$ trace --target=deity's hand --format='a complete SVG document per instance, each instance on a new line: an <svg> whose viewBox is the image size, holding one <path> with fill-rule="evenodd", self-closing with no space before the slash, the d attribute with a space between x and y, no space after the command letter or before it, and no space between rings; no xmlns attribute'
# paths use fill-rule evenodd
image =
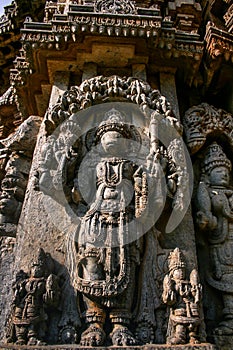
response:
<svg viewBox="0 0 233 350"><path fill-rule="evenodd" d="M159 150L155 151L157 152L151 151L147 158L147 162L148 182L148 187L153 191L149 191L149 196L153 201L153 205L157 205L157 209L164 205L164 199L162 187L162 177L164 174L160 161L161 161L161 156Z"/></svg>
<svg viewBox="0 0 233 350"><path fill-rule="evenodd" d="M43 299L46 304L56 305L59 301L60 293L60 289L58 284L58 280L56 276L52 274L50 274L47 279L46 284L46 292L43 296Z"/></svg>
<svg viewBox="0 0 233 350"><path fill-rule="evenodd" d="M190 294L190 289L188 285L186 284L184 285L180 284L179 291L180 296L183 298L188 298Z"/></svg>
<svg viewBox="0 0 233 350"><path fill-rule="evenodd" d="M215 229L217 226L217 218L210 213L208 213L208 214L201 211L198 211L196 215L196 219L197 223L201 230L204 230L208 228L211 230Z"/></svg>
<svg viewBox="0 0 233 350"><path fill-rule="evenodd" d="M173 305L176 301L176 294L174 290L174 283L170 277L169 275L166 275L164 279L163 286L163 292L162 296L163 302L169 305Z"/></svg>

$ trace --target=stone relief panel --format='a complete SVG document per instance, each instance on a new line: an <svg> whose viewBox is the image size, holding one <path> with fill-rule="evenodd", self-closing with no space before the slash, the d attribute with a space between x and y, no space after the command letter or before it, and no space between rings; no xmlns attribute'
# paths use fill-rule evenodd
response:
<svg viewBox="0 0 233 350"><path fill-rule="evenodd" d="M185 133L185 138L191 154L193 154L200 150L204 145L208 136L216 132L220 133L225 134L228 139L228 141L233 147L233 118L231 114L221 109L218 109L206 103L199 104L201 105L191 107L185 114L183 122Z"/></svg>
<svg viewBox="0 0 233 350"><path fill-rule="evenodd" d="M57 254L66 272L65 283L58 282L60 289L56 292L61 298L58 321L50 323L56 328L52 343L78 343L82 346L103 346L107 345L124 346L142 345L148 343L164 343L169 316L162 300L163 279L169 269L167 262L171 248L167 248L163 243L166 239L166 233L173 231L182 220L189 205L190 196L189 187L190 181L182 137L182 127L174 115L166 98L143 81L133 78L122 78L115 76L108 78L100 76L84 81L79 87L75 86L66 91L48 111L42 124L36 153L36 161L33 167L33 186L30 190L34 199L29 201L34 220L38 220L38 213L34 208L38 205L42 219L48 224L40 223L40 230L45 227L46 237L50 234L48 227L50 219L57 241L62 239L62 245L58 254L54 248L55 237L51 235L52 241L47 240L50 250ZM33 337L26 327L20 327L19 336L15 335L14 342L33 343L47 342L46 336L37 336L41 332L37 325L32 325L37 333ZM196 315L195 323L190 317L189 322L193 327L191 338L198 338L199 315ZM16 329L16 322L22 322L22 316L18 317L13 304L13 309L11 325ZM185 283L193 290L199 286L197 276L193 274L190 282ZM190 252L191 259L187 267L189 273L196 267L194 253ZM69 224L66 232L58 233L62 226L63 215ZM40 245L45 244L46 239L41 231ZM35 277L29 274L21 280L26 281ZM30 216L25 201L23 212ZM46 311L46 301L40 305ZM177 345L184 341L177 337ZM45 286L48 277L43 275ZM196 302L196 310L199 302L201 297ZM29 228L25 225L24 233ZM59 270L55 275L60 276ZM173 244L173 249L178 245Z"/></svg>

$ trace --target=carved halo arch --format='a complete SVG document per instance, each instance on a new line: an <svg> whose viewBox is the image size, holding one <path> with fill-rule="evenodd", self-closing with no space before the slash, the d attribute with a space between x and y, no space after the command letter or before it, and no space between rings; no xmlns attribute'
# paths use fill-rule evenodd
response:
<svg viewBox="0 0 233 350"><path fill-rule="evenodd" d="M184 216L188 207L190 195L189 193L192 189L192 177L188 172L190 169L189 163L187 167L187 156L181 135L182 131L181 125L173 113L170 104L165 97L161 95L159 91L152 89L150 85L146 82L133 77L126 77L112 76L110 77L99 76L86 80L79 86L73 86L62 95L54 106L47 111L44 122L47 135L55 135L57 139L61 138L61 144L65 145L59 154L63 161L58 161L62 165L66 157L65 153L74 143L74 134L73 130L78 130L80 112L88 111L88 107L90 107L109 102L124 102L131 103L138 106L142 114L145 118L145 125L148 129L150 134L150 148L156 153L159 149L160 141L165 147L169 161L174 164L174 174L177 178L177 188L173 198L173 213L170 218L167 227L169 233L176 227L170 228L170 221L175 222ZM64 124L67 131L62 130ZM82 130L83 134L89 130ZM175 220L172 215L176 216L177 212L177 217ZM81 137L81 128L79 135ZM77 138L77 132L75 136Z"/></svg>
<svg viewBox="0 0 233 350"><path fill-rule="evenodd" d="M164 96L162 96L158 90L152 89L150 85L146 82L133 77L125 78L127 77L112 76L110 77L99 76L83 81L80 86L73 86L62 95L54 106L46 112L45 121L47 134L51 134L57 126L77 112L98 104L109 102L128 102L137 104L145 116L150 119L152 112L156 112L160 117L160 119L166 119L166 123L181 133L181 127L178 121L173 114L170 104Z"/></svg>

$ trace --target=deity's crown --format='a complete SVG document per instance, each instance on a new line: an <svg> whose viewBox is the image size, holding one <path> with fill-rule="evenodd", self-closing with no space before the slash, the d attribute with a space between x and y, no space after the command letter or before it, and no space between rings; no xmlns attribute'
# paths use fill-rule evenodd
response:
<svg viewBox="0 0 233 350"><path fill-rule="evenodd" d="M205 155L205 156L202 167L205 172L208 173L213 169L220 166L224 166L225 167L231 171L232 166L230 160L228 159L221 146L215 142L213 142L207 149Z"/></svg>
<svg viewBox="0 0 233 350"><path fill-rule="evenodd" d="M139 141L138 136L138 134L134 126L129 124L125 122L122 113L114 108L112 108L112 109L106 112L104 118L104 119L100 124L96 131L96 143L99 143L98 142L105 133L109 131L116 131L120 133L124 138L131 139Z"/></svg>
<svg viewBox="0 0 233 350"><path fill-rule="evenodd" d="M169 271L172 271L179 268L185 268L186 264L185 263L184 255L183 254L179 248L175 248L174 250L170 252L168 259L168 263Z"/></svg>

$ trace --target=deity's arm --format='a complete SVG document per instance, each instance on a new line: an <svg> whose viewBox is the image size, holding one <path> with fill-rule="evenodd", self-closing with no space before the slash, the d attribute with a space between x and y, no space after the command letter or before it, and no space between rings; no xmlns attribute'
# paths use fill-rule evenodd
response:
<svg viewBox="0 0 233 350"><path fill-rule="evenodd" d="M172 281L169 275L166 275L163 282L163 289L162 298L164 303L171 306L172 304L173 306L176 302L176 294L172 284Z"/></svg>
<svg viewBox="0 0 233 350"><path fill-rule="evenodd" d="M46 281L45 288L45 292L43 296L44 301L46 305L51 305L55 306L58 305L60 298L60 288L58 283L58 279L56 275L52 274L50 274L47 279Z"/></svg>
<svg viewBox="0 0 233 350"><path fill-rule="evenodd" d="M202 181L200 181L197 192L197 208L198 210L196 216L196 221L200 229L203 230L209 229L212 230L216 228L217 226L217 218L212 214L212 210L211 199L208 190L207 185Z"/></svg>
<svg viewBox="0 0 233 350"><path fill-rule="evenodd" d="M161 157L159 151L155 152L151 152L148 156L147 159L147 175L149 187L150 188L149 195L149 200L152 201L153 205L157 205L155 207L162 206L164 201L162 187L162 178L164 175L162 166L160 162L161 161Z"/></svg>
<svg viewBox="0 0 233 350"><path fill-rule="evenodd" d="M199 277L198 273L196 269L193 269L190 274L190 275L191 293L193 297L195 305L196 304L198 304L202 298L202 286L199 281Z"/></svg>
<svg viewBox="0 0 233 350"><path fill-rule="evenodd" d="M89 160L90 162L91 163L87 164L78 170L73 180L73 185L71 193L73 202L77 204L78 204L83 201L84 202L88 204L91 204L93 200L93 192L97 193L96 176L96 165L94 161L93 162Z"/></svg>

